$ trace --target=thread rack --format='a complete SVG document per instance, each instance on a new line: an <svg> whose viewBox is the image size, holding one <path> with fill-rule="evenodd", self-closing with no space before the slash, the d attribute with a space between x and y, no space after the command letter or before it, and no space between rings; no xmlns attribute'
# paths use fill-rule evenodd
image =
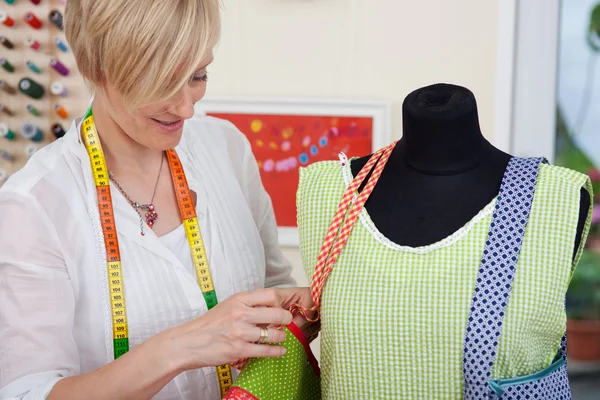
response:
<svg viewBox="0 0 600 400"><path fill-rule="evenodd" d="M70 127L74 118L84 113L89 101L90 93L77 70L74 58L66 41L62 24L66 0L0 0L0 187L9 176L24 166L31 155L44 146L54 141Z"/></svg>

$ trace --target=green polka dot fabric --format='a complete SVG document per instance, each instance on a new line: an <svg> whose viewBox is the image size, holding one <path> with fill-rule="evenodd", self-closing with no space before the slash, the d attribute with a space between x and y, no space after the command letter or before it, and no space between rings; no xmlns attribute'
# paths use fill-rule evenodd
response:
<svg viewBox="0 0 600 400"><path fill-rule="evenodd" d="M286 333L286 339L283 345L287 351L285 355L279 358L259 359L251 359L245 366L224 399L231 400L252 400L256 399L267 400L321 400L321 393L318 363L309 348L308 343L297 327L290 326L283 329Z"/></svg>
<svg viewBox="0 0 600 400"><path fill-rule="evenodd" d="M415 248L397 245L380 233L364 209L324 287L321 311L321 371L323 399L463 399L463 349L470 305L496 199L495 199L461 229L437 243ZM493 379L513 378L538 372L549 366L556 355L566 328L565 295L574 266L573 252L582 186L591 192L591 184L586 176L564 168L544 164L540 167L534 200L507 308L497 353L491 374ZM310 281L322 242L345 188L351 183L352 175L348 161L343 155L340 160L316 163L300 170L300 183L297 196L298 222L303 263ZM588 220L584 233L584 240L590 225Z"/></svg>

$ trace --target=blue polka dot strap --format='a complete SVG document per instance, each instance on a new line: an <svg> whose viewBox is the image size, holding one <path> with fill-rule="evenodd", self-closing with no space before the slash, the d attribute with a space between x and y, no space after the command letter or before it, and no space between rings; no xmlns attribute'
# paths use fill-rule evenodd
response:
<svg viewBox="0 0 600 400"><path fill-rule="evenodd" d="M495 393L490 386L492 368L496 356L505 313L534 197L540 164L546 161L541 158L521 158L513 157L508 164L499 192L483 254L469 313L469 317L465 336L463 360L464 388L464 398L468 400L498 398L506 388L501 387ZM514 385L510 390L530 390L524 386ZM565 338L560 353L562 357L566 355ZM507 394L501 398L513 398Z"/></svg>

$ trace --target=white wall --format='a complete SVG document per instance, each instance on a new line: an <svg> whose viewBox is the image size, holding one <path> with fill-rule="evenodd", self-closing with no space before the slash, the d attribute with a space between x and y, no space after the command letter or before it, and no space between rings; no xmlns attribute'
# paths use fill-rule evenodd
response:
<svg viewBox="0 0 600 400"><path fill-rule="evenodd" d="M558 52L559 25L561 0L529 0L518 2L518 20L516 27L514 86L513 112L510 149L512 154L523 157L543 156L553 163L555 154L556 125ZM581 31L581 46L585 46L583 38L586 31ZM583 77L585 67L580 70Z"/></svg>
<svg viewBox="0 0 600 400"><path fill-rule="evenodd" d="M456 83L470 88L477 96L482 129L488 137L492 138L496 63L499 0L224 0L222 42L217 50L214 64L210 69L209 96L274 96L385 100L393 103L393 139L401 136L401 104L406 95L416 88L437 82ZM306 283L297 249L286 249L286 254L293 263L300 283Z"/></svg>

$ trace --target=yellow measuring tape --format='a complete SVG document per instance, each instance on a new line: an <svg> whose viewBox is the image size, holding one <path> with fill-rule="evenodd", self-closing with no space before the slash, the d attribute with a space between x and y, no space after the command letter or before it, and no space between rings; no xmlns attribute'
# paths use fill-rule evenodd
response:
<svg viewBox="0 0 600 400"><path fill-rule="evenodd" d="M114 359L116 359L129 351L128 328L125 301L121 260L110 188L108 170L94 122L91 107L82 124L82 135L89 156L98 198L98 207L100 215L106 250L108 275L113 327ZM216 306L218 302L212 279L195 209L183 168L175 150L171 149L166 152L180 212L189 244L192 258L200 288L209 309ZM232 384L232 374L230 365L216 366L222 398Z"/></svg>

